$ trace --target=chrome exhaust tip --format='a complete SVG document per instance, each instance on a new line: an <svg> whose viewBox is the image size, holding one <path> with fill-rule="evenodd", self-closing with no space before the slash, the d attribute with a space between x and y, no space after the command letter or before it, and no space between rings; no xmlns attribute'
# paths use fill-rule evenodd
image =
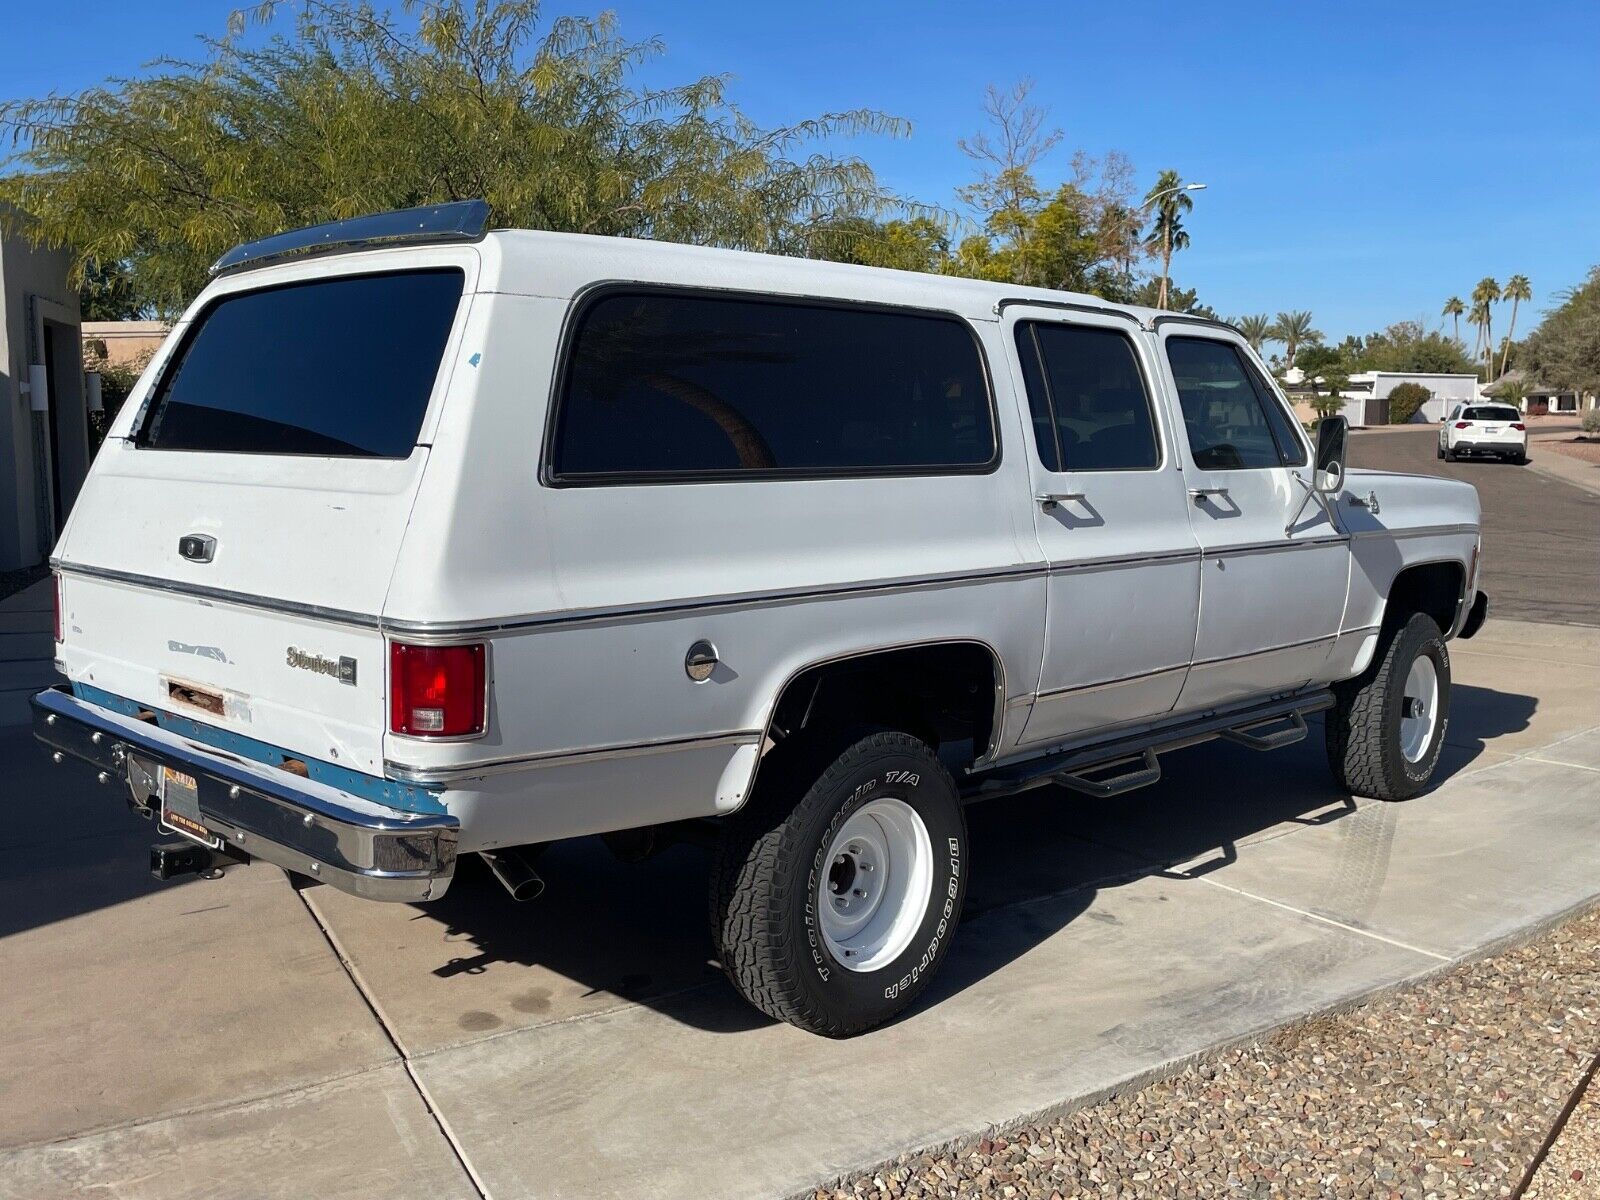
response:
<svg viewBox="0 0 1600 1200"><path fill-rule="evenodd" d="M532 900L541 895L545 889L545 882L520 850L512 848L493 851L479 851L479 855L489 867L495 877L515 900L520 902Z"/></svg>

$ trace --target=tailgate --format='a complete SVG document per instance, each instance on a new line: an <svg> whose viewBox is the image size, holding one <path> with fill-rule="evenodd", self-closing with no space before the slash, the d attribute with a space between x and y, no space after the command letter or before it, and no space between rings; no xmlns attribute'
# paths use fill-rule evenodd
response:
<svg viewBox="0 0 1600 1200"><path fill-rule="evenodd" d="M448 384L450 353L468 305L461 269L435 268L319 276L266 287L240 277L208 298L174 336L178 344L144 399L137 392L94 463L57 552L63 608L61 663L71 681L217 726L303 756L381 775L385 711L385 642L377 624L428 455L419 433Z"/></svg>

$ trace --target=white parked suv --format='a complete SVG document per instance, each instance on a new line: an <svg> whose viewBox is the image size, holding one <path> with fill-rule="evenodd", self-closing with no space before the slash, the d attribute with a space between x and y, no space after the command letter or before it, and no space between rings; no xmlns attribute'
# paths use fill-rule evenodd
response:
<svg viewBox="0 0 1600 1200"><path fill-rule="evenodd" d="M1436 457L1449 461L1471 455L1486 455L1521 464L1527 462L1527 431L1522 414L1512 405L1487 402L1466 402L1455 405L1446 415L1441 425Z"/></svg>
<svg viewBox="0 0 1600 1200"><path fill-rule="evenodd" d="M881 1023L913 1001L949 950L970 873L964 803L1051 784L1104 799L1160 778L1165 754L1216 736L1265 750L1301 739L1321 711L1333 774L1352 793L1399 800L1425 787L1439 760L1450 700L1449 640L1480 626L1478 495L1463 482L1344 469L1345 424L1327 419L1313 446L1244 338L1222 323L1058 292L644 241L485 229L486 207L474 202L338 223L239 247L224 258L116 418L56 550L59 665L71 684L36 697L35 733L57 760L81 759L171 836L151 852L161 877L257 858L371 899L422 902L443 894L461 854L479 853L515 896L538 891L537 847L595 833L629 856L685 838L712 845L712 935L732 983L761 1010L836 1037Z"/></svg>

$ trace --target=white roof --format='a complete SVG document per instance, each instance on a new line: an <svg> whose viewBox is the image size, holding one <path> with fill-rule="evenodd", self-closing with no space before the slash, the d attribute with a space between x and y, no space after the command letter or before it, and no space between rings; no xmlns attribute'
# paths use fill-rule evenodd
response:
<svg viewBox="0 0 1600 1200"><path fill-rule="evenodd" d="M536 231L508 230L489 233L483 242L486 276L479 288L565 298L598 281L659 282L884 303L952 311L973 320L995 320L998 301L1035 299L1133 315L1147 325L1154 317L1181 315L1132 305L1120 305L1092 295L824 261L637 239Z"/></svg>

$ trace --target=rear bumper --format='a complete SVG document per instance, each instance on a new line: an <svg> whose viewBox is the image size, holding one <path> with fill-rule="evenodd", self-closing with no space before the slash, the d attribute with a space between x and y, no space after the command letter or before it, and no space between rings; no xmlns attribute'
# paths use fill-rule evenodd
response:
<svg viewBox="0 0 1600 1200"><path fill-rule="evenodd" d="M150 816L158 803L130 780L130 753L144 764L173 767L196 780L200 812L206 828L223 839L231 852L266 861L368 899L408 902L436 899L445 893L455 868L459 820L447 814L415 814L389 809L309 779L203 747L150 724L77 699L63 689L41 692L32 699L34 734L59 764L74 758L97 770L100 781L126 791L136 807Z"/></svg>
<svg viewBox="0 0 1600 1200"><path fill-rule="evenodd" d="M1454 454L1491 454L1499 456L1525 454L1527 444L1523 441L1459 441L1450 447Z"/></svg>

